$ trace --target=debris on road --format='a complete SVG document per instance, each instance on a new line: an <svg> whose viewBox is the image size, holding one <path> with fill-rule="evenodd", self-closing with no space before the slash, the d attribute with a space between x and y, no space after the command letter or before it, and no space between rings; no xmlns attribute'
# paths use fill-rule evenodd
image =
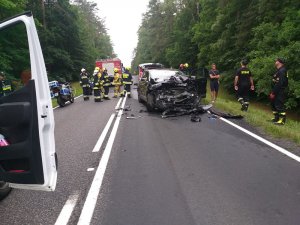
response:
<svg viewBox="0 0 300 225"><path fill-rule="evenodd" d="M229 113L225 113L219 112L211 108L212 109L207 110L208 112L209 113L217 117L217 116L227 119L241 119L244 117L241 115L233 115Z"/></svg>

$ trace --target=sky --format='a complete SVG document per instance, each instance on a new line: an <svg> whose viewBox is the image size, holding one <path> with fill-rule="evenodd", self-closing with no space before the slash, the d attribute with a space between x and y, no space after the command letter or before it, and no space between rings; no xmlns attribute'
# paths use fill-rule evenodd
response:
<svg viewBox="0 0 300 225"><path fill-rule="evenodd" d="M133 51L137 44L138 39L137 32L142 20L142 14L146 12L147 7L149 0L92 0L98 5L99 11L99 16L105 20L105 24L111 39L115 52L121 60L126 67L131 65Z"/></svg>

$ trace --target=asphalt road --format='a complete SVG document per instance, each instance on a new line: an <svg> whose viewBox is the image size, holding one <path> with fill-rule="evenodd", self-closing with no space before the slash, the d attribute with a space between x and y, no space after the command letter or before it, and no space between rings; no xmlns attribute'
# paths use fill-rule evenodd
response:
<svg viewBox="0 0 300 225"><path fill-rule="evenodd" d="M100 161L104 157L114 125L119 117L115 117L99 152L92 152L110 116L116 112L115 107L119 99L114 99L97 104L92 101L84 102L82 98L76 99L75 103L55 110L56 131L56 144L59 160L57 190L52 193L18 190L13 190L9 196L0 203L0 224L8 225L13 224L55 224L67 200L72 196L77 196L69 218L64 214L69 224L77 224L85 203L92 214L90 224L117 225L207 225L221 224L236 225L260 224L267 225L300 225L300 163L218 119L209 118L208 114L201 115L202 121L198 123L191 122L189 116L165 119L161 118L159 113L147 113L143 104L138 103L135 88L132 99L126 99L125 106L127 111L123 111L113 144L99 194L96 198L95 208L89 206L86 200ZM86 171L93 167L95 171Z"/></svg>

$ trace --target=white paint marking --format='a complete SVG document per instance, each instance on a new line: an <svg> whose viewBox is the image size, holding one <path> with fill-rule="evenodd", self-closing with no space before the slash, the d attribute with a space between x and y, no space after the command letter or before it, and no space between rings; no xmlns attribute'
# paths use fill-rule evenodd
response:
<svg viewBox="0 0 300 225"><path fill-rule="evenodd" d="M110 117L106 125L101 134L101 135L98 140L92 152L99 152L100 149L107 134L112 123L115 116L115 113L113 113Z"/></svg>
<svg viewBox="0 0 300 225"><path fill-rule="evenodd" d="M88 168L87 171L90 172L96 170L93 168Z"/></svg>
<svg viewBox="0 0 300 225"><path fill-rule="evenodd" d="M220 117L221 120L233 126L247 134L260 141L271 147L285 155L299 162L300 162L300 157L292 153L281 147L276 145L269 141L247 130L239 126L224 118Z"/></svg>
<svg viewBox="0 0 300 225"><path fill-rule="evenodd" d="M117 131L123 111L127 96L126 96L123 101L121 110L119 110L117 118L114 124L113 128L102 157L100 161L92 183L85 202L82 211L77 225L89 225L91 221L93 215L97 200L102 184L103 179L106 169L111 152L114 140L116 136Z"/></svg>
<svg viewBox="0 0 300 225"><path fill-rule="evenodd" d="M76 204L78 199L79 195L80 194L76 193L70 196L69 197L61 211L59 216L56 221L55 225L67 225L68 222L70 218Z"/></svg>
<svg viewBox="0 0 300 225"><path fill-rule="evenodd" d="M116 110L120 108L119 107L123 98L120 98L115 108Z"/></svg>
<svg viewBox="0 0 300 225"><path fill-rule="evenodd" d="M80 95L76 97L73 99L77 99L83 96L84 95ZM52 109L54 110L56 109L60 107L58 106L57 106Z"/></svg>

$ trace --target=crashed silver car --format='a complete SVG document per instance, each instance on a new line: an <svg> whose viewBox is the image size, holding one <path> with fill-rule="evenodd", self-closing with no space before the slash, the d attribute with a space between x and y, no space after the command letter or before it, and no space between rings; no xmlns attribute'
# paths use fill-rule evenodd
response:
<svg viewBox="0 0 300 225"><path fill-rule="evenodd" d="M188 76L182 72L178 70L172 69L148 69L150 70L145 70L138 85L138 98L139 102L145 102L148 111L152 111L156 109L164 111L163 115L172 112L188 112L198 107L201 97L205 96L206 92L206 78L198 79L194 76Z"/></svg>

